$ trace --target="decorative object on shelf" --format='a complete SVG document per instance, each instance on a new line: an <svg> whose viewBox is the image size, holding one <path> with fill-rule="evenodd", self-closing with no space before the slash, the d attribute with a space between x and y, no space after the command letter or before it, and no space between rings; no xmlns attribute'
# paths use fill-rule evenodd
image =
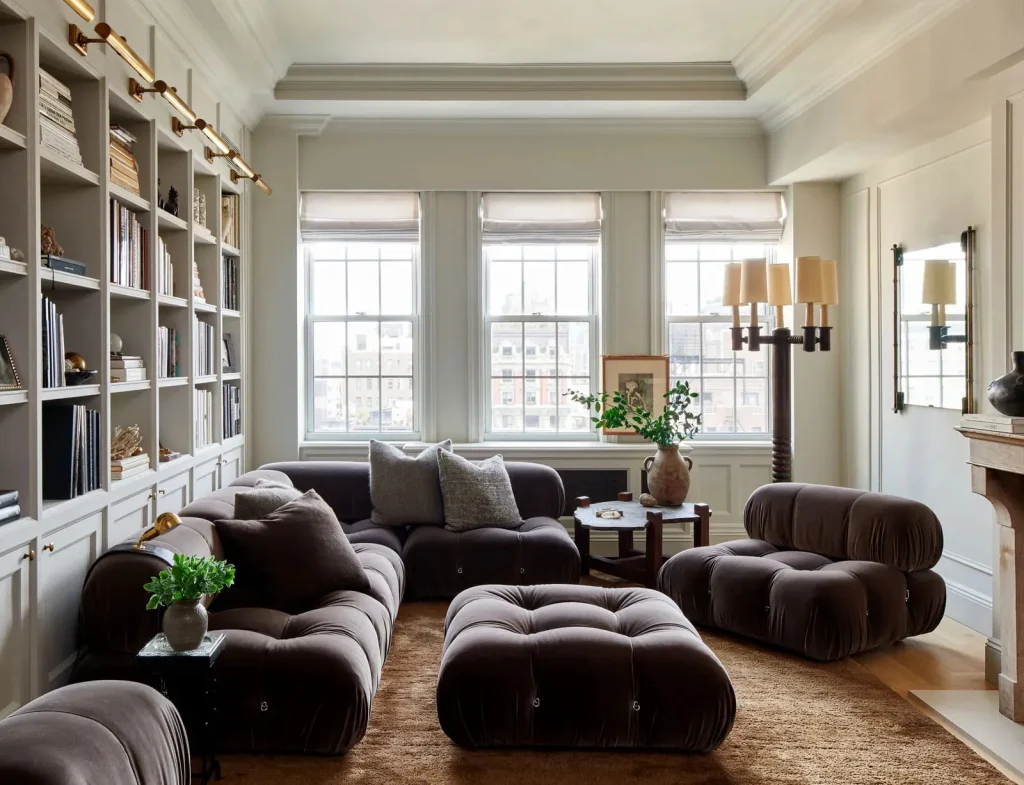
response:
<svg viewBox="0 0 1024 785"><path fill-rule="evenodd" d="M836 262L815 257L799 257L796 262L796 298L791 297L789 264L768 264L767 259L751 259L727 264L723 278L722 303L732 307L732 348L734 352L742 351L744 342L750 351L759 351L762 345L773 346L772 369L772 427L773 439L772 482L788 482L792 480L791 387L792 345L800 345L805 352L815 352L817 345L824 351L831 351L831 327L828 323L828 306L838 304ZM783 306L790 304L794 301L806 307L802 335L794 337L781 320ZM778 323L770 338L761 336L758 307L762 303L775 306ZM739 308L741 304L750 305L750 319L748 328L740 327ZM815 304L821 305L821 326L815 326Z"/></svg>
<svg viewBox="0 0 1024 785"><path fill-rule="evenodd" d="M1024 417L1024 351L1014 351L1011 356L1012 368L1008 373L990 383L988 387L988 400L999 413L1011 417Z"/></svg>
<svg viewBox="0 0 1024 785"><path fill-rule="evenodd" d="M162 187L162 183L160 178L158 178L157 183L157 204L158 208L162 209L166 209L165 207L166 203L163 194Z"/></svg>
<svg viewBox="0 0 1024 785"><path fill-rule="evenodd" d="M193 222L205 229L207 225L206 197L199 188L194 188L193 197Z"/></svg>
<svg viewBox="0 0 1024 785"><path fill-rule="evenodd" d="M21 512L19 502L19 491L15 489L11 490L0 490L0 525L19 519L21 516Z"/></svg>
<svg viewBox="0 0 1024 785"><path fill-rule="evenodd" d="M139 425L134 425L126 428L116 427L111 443L111 458L114 460L119 460L130 457L139 452L142 441L141 431Z"/></svg>
<svg viewBox="0 0 1024 785"><path fill-rule="evenodd" d="M20 249L16 248L10 248L10 256L13 261L25 262L25 257L24 252Z"/></svg>
<svg viewBox="0 0 1024 785"><path fill-rule="evenodd" d="M61 257L64 255L64 249L57 241L55 237L55 232L52 226L42 225L41 230L41 253L44 255L51 255Z"/></svg>
<svg viewBox="0 0 1024 785"><path fill-rule="evenodd" d="M109 127L109 147L110 181L137 196L141 193L138 169L138 164L133 152L133 147L137 140L136 136L122 126L114 124Z"/></svg>
<svg viewBox="0 0 1024 785"><path fill-rule="evenodd" d="M159 449L159 462L169 462L181 457L181 453L162 446Z"/></svg>
<svg viewBox="0 0 1024 785"><path fill-rule="evenodd" d="M146 543L179 526L181 523L180 517L173 513L166 512L157 516L152 526L143 531L134 546L135 550L148 550Z"/></svg>
<svg viewBox="0 0 1024 785"><path fill-rule="evenodd" d="M87 364L84 358L80 355L74 352L65 353L64 371L66 386L76 386L90 382L98 373L96 369L91 370L87 368Z"/></svg>
<svg viewBox="0 0 1024 785"><path fill-rule="evenodd" d="M235 357L232 334L228 333L224 333L222 340L223 347L222 366L224 371L229 372L235 372L238 370L235 362Z"/></svg>
<svg viewBox="0 0 1024 785"><path fill-rule="evenodd" d="M149 610L165 607L162 628L169 644L176 651L187 651L196 649L202 642L208 630L208 616L203 600L206 595L215 594L234 584L235 570L234 565L211 558L175 553L173 566L168 570L163 570L143 587L151 595L146 605Z"/></svg>
<svg viewBox="0 0 1024 785"><path fill-rule="evenodd" d="M568 394L574 402L594 409L599 414L591 421L612 433L625 429L655 443L658 448L657 454L644 460L649 491L661 506L678 506L684 502L689 491L692 460L679 454L679 442L694 437L699 430L703 416L690 411L689 407L699 395L690 391L688 382L679 382L661 395L659 415L653 415L654 403L647 395L647 383L637 386L636 382L646 381L633 372L623 388L611 394L605 392L595 395L587 395L569 390Z"/></svg>
<svg viewBox="0 0 1024 785"><path fill-rule="evenodd" d="M237 194L221 194L221 211L222 215L221 228L221 238L223 242L236 248L239 247L239 199Z"/></svg>
<svg viewBox="0 0 1024 785"><path fill-rule="evenodd" d="M83 371L87 370L87 362L80 354L73 352L66 352L65 357L66 363L70 363L70 368L67 370L76 371Z"/></svg>
<svg viewBox="0 0 1024 785"><path fill-rule="evenodd" d="M193 286L194 296L196 300L205 303L206 301L204 290L201 282L198 264L198 262L193 259Z"/></svg>
<svg viewBox="0 0 1024 785"><path fill-rule="evenodd" d="M118 334L111 332L109 340L109 350L112 357L113 358L121 355L123 348L123 342L121 338Z"/></svg>
<svg viewBox="0 0 1024 785"><path fill-rule="evenodd" d="M167 201L162 208L171 215L179 218L179 205L178 201L179 197L177 189L173 185L169 188Z"/></svg>
<svg viewBox="0 0 1024 785"><path fill-rule="evenodd" d="M6 336L0 335L0 391L5 391L18 390L22 389L21 379L14 361L12 352Z"/></svg>
<svg viewBox="0 0 1024 785"><path fill-rule="evenodd" d="M0 237L0 260L11 260L11 250L7 244L5 237Z"/></svg>
<svg viewBox="0 0 1024 785"><path fill-rule="evenodd" d="M95 369L80 371L65 371L66 386L76 386L93 382L99 371Z"/></svg>
<svg viewBox="0 0 1024 785"><path fill-rule="evenodd" d="M83 165L76 129L72 105L72 95L69 87L40 67L39 72L39 84L40 142L44 150L79 167Z"/></svg>
<svg viewBox="0 0 1024 785"><path fill-rule="evenodd" d="M658 506L657 499L652 495L648 493L642 493L639 498L639 502L641 506L646 507L654 507Z"/></svg>
<svg viewBox="0 0 1024 785"><path fill-rule="evenodd" d="M7 73L0 73L0 124L5 119L12 105L14 96L14 87L13 83L15 72L15 65L12 56L6 52L0 52L0 59L5 60L8 68Z"/></svg>

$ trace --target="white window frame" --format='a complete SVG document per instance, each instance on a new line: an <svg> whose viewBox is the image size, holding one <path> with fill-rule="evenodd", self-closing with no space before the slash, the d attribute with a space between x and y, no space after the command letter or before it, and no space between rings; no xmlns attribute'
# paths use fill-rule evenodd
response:
<svg viewBox="0 0 1024 785"><path fill-rule="evenodd" d="M372 243L401 242L414 244L412 264L413 285L411 314L347 315L320 316L312 314L315 263L311 247L317 240L302 240L302 247L304 260L305 290L304 294L306 391L305 400L305 440L312 442L366 442L372 439L403 442L420 440L424 431L426 372L424 366L423 335L424 289L423 284L423 218L416 237L400 238L393 235L370 236L361 234L347 238L341 235L326 242L368 242ZM315 375L313 345L314 325L319 322L360 322L381 323L391 321L412 323L412 360L413 406L416 429L408 431L315 432L314 427L314 407ZM381 366L376 377L364 377L373 380L387 378ZM383 390L377 389L379 404L383 409ZM349 379L353 375L347 373L345 378Z"/></svg>
<svg viewBox="0 0 1024 785"><path fill-rule="evenodd" d="M526 431L520 432L492 431L492 367L490 346L491 326L497 323L554 323L557 343L558 323L587 322L589 326L590 350L590 392L595 393L599 385L600 365L600 309L601 297L600 276L603 236L594 241L584 240L578 237L555 237L538 244L551 245L565 244L578 245L594 245L589 261L590 269L589 315L489 315L489 267L484 247L490 244L478 229L479 236L477 268L480 272L480 313L481 317L480 348L483 372L481 379L480 412L479 432L485 442L598 441L600 434L589 421L587 431L579 432ZM557 303L557 274L555 280L555 302ZM526 376L524 372L524 404ZM479 199L477 219L479 225ZM535 377L561 379L557 377ZM523 351L525 357L525 340Z"/></svg>
<svg viewBox="0 0 1024 785"><path fill-rule="evenodd" d="M718 242L709 240L674 239L664 231L664 220L660 219L661 290L660 297L661 321L661 345L666 356L670 354L670 333L672 324L732 324L732 312L717 314L703 314L669 315L668 310L667 273L669 261L666 251L668 243L691 243L701 245L721 244L736 245L743 241ZM766 367L765 380L765 430L761 432L739 433L709 433L702 430L697 435L697 440L718 442L739 441L770 441L772 436L772 384L771 347L763 344L760 348ZM774 309L762 306L758 322L766 326L761 333L769 335L775 328ZM733 396L734 406L738 406L739 396L736 373L733 377ZM701 346L700 357L703 362L704 331L700 330ZM705 377L703 372L694 380L700 382L702 395ZM743 325L749 324L749 316L744 312ZM685 263L700 265L701 261ZM749 352L745 345L742 352ZM698 306L701 299L698 292ZM670 384L674 383L670 374ZM698 268L698 287L700 281Z"/></svg>

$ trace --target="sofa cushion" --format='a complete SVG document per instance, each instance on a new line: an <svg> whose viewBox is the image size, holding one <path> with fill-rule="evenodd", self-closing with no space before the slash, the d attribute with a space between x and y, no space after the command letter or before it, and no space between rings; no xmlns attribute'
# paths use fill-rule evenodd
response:
<svg viewBox="0 0 1024 785"><path fill-rule="evenodd" d="M445 453L438 453L441 487L444 503L445 526L449 531L462 532L484 527L503 528L507 529L518 528L522 523L509 477L500 453L477 464L456 455Z"/></svg>
<svg viewBox="0 0 1024 785"><path fill-rule="evenodd" d="M285 504L302 496L302 492L289 485L274 481L260 480L252 490L246 490L236 494L234 500L234 519L245 520L257 520L272 512Z"/></svg>
<svg viewBox="0 0 1024 785"><path fill-rule="evenodd" d="M317 601L329 592L341 590L368 591L370 584L367 575L332 510L315 491L311 490L258 520L218 520L216 525L226 559L235 564L239 580L250 591L257 587L267 607L292 612L300 612L316 606Z"/></svg>
<svg viewBox="0 0 1024 785"><path fill-rule="evenodd" d="M373 508L371 519L376 524L390 526L415 525L445 525L445 513L440 486L438 464L438 451L451 452L451 439L429 447L415 457L408 456L400 449L385 442L371 439L369 449L370 477L370 491Z"/></svg>

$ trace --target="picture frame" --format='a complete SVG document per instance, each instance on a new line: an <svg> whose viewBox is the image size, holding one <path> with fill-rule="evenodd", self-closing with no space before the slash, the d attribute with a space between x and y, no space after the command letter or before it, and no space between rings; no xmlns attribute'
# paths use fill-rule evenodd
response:
<svg viewBox="0 0 1024 785"><path fill-rule="evenodd" d="M22 385L10 346L5 336L0 335L0 391L9 391L22 389Z"/></svg>
<svg viewBox="0 0 1024 785"><path fill-rule="evenodd" d="M235 362L235 356L232 335L229 333L225 333L222 337L222 370L225 372L236 372L237 368Z"/></svg>
<svg viewBox="0 0 1024 785"><path fill-rule="evenodd" d="M637 396L637 402L641 404L656 417L664 411L666 394L669 388L669 358L664 355L602 355L602 390L611 394L617 391L627 395ZM631 435L635 432L628 428L612 429L605 428L602 432L606 435Z"/></svg>

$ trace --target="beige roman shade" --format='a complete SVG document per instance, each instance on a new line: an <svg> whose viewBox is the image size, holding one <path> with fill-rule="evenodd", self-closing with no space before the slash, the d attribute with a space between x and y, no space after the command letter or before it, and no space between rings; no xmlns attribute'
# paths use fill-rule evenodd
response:
<svg viewBox="0 0 1024 785"><path fill-rule="evenodd" d="M420 213L419 194L404 192L303 192L300 199L300 228L304 240L327 239L336 239L342 236L391 237L405 236L414 237L418 234Z"/></svg>
<svg viewBox="0 0 1024 785"><path fill-rule="evenodd" d="M601 227L601 199L598 193L486 193L482 195L481 210L483 239L490 242L508 240L519 242L531 240L551 242L560 239L599 239Z"/></svg>
<svg viewBox="0 0 1024 785"><path fill-rule="evenodd" d="M665 232L669 239L686 239L698 241L744 242L776 242L781 240L786 214L783 194L774 192L678 192L665 195Z"/></svg>

